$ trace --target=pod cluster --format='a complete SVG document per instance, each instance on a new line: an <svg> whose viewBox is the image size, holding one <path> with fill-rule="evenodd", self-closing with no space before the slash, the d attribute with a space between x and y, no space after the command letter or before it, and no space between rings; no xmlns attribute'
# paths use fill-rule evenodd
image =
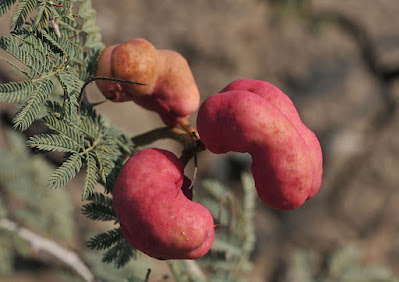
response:
<svg viewBox="0 0 399 282"><path fill-rule="evenodd" d="M292 210L297 208L316 194L320 188L322 176L322 152L316 135L303 124L291 100L279 89L268 82L249 79L240 79L231 83L218 93L207 98L200 106L197 118L197 127L201 140L208 150L216 154L232 152L249 153L252 157L252 171L258 195L264 203L277 210ZM192 201L191 181L184 175L184 168L180 160L171 152L154 148L149 148L136 153L125 163L115 183L113 194L114 210L119 220L122 232L128 243L150 256L159 259L197 259L206 254L211 247L215 234L213 217L203 205ZM197 110L199 103L199 92L188 64L180 54L169 50L158 50L150 43L143 39L133 39L128 42L106 48L100 56L97 67L97 76L137 82L145 85L139 85L110 81L97 81L98 88L110 100L116 102L132 101L149 110L156 111L167 126L174 127Z"/></svg>

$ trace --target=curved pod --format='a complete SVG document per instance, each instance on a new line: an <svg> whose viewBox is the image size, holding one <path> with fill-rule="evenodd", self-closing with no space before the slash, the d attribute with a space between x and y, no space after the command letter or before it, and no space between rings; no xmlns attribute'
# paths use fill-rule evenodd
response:
<svg viewBox="0 0 399 282"><path fill-rule="evenodd" d="M203 256L209 251L214 239L214 223L210 212L203 206L190 200L184 195L182 190L190 184L189 180L184 178L182 165L178 158L171 152L159 149L146 149L133 155L127 162L122 169L115 184L113 194L114 209L119 220L123 235L132 246L152 257L159 259L196 259Z"/></svg>
<svg viewBox="0 0 399 282"><path fill-rule="evenodd" d="M256 188L261 200L273 208L280 210L291 210L299 207L305 202L311 190L312 178L312 168L307 147L305 141L291 122L281 111L272 104L258 95L248 91L227 91L209 97L200 107L197 119L197 126L202 141L209 150L218 154L230 151L251 153L252 159L252 173L254 177Z"/></svg>
<svg viewBox="0 0 399 282"><path fill-rule="evenodd" d="M185 58L178 53L170 50L158 50L150 43L144 39L138 38L129 41L119 45L107 47L100 56L97 67L97 76L103 76L142 83L146 85L137 85L125 83L118 83L107 81L97 81L97 85L100 90L106 97L115 102L122 102L131 100L146 109L157 112L167 126L176 126L180 120L185 119L197 109L199 104L199 92L190 68Z"/></svg>
<svg viewBox="0 0 399 282"><path fill-rule="evenodd" d="M243 90L251 92L260 96L264 99L272 104L282 112L288 120L292 123L304 140L307 147L312 168L312 183L308 199L312 198L318 191L321 185L323 169L322 162L323 158L320 144L315 134L308 128L305 125L301 120L297 111L294 105L288 96L284 94L281 90L272 84L265 81L246 79L240 79L231 83L220 92L225 92L233 90Z"/></svg>

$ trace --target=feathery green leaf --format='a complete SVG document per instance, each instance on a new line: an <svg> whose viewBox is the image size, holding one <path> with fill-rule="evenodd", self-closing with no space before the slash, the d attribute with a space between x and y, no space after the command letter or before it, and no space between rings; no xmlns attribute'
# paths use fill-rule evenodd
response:
<svg viewBox="0 0 399 282"><path fill-rule="evenodd" d="M77 94L75 93L80 93L81 83L76 71L72 68L69 67L63 71L58 73L57 77L59 80L66 93L72 93Z"/></svg>
<svg viewBox="0 0 399 282"><path fill-rule="evenodd" d="M2 0L0 3L0 16L2 16L7 13L13 4L15 4L16 0Z"/></svg>
<svg viewBox="0 0 399 282"><path fill-rule="evenodd" d="M105 183L107 182L107 178L108 176L111 172L115 165L114 161L109 158L107 154L108 151L106 147L98 146L97 146L96 150L95 150L98 162L99 162L99 172L101 179L102 182Z"/></svg>
<svg viewBox="0 0 399 282"><path fill-rule="evenodd" d="M79 106L78 101L78 96L80 92L80 88L81 82L75 70L71 68L67 68L67 69L57 74L57 77L62 86L64 90L64 107L67 118L73 120L78 116L77 110Z"/></svg>
<svg viewBox="0 0 399 282"><path fill-rule="evenodd" d="M114 186L115 183L120 171L122 168L124 163L123 158L120 158L116 163L114 167L110 173L108 175L106 181L103 185L104 185L105 191L107 193L112 193Z"/></svg>
<svg viewBox="0 0 399 282"><path fill-rule="evenodd" d="M124 240L122 240L116 245L109 249L104 255L102 261L108 263L114 262L115 266L118 268L123 267L126 263L130 261L131 258L135 258L136 256L136 249L134 249Z"/></svg>
<svg viewBox="0 0 399 282"><path fill-rule="evenodd" d="M112 207L113 206L113 202L112 198L108 197L107 197L103 194L102 193L94 192L87 198L87 201L89 201L103 205L108 207Z"/></svg>
<svg viewBox="0 0 399 282"><path fill-rule="evenodd" d="M51 93L54 87L53 81L49 80L42 80L36 85L36 89L30 93L29 98L18 111L15 116L13 122L14 120L14 127L22 131L27 129L33 122L39 113L41 106Z"/></svg>
<svg viewBox="0 0 399 282"><path fill-rule="evenodd" d="M115 166L115 164L118 160L121 157L122 153L118 144L116 141L116 138L108 135L106 135L96 147L95 151L97 159L99 163L99 174L103 183L106 183L108 175L110 174Z"/></svg>
<svg viewBox="0 0 399 282"><path fill-rule="evenodd" d="M70 156L67 160L63 162L61 166L57 168L49 180L49 184L50 188L58 188L64 186L69 180L73 179L80 170L82 166L82 162L81 157L80 155L75 153Z"/></svg>
<svg viewBox="0 0 399 282"><path fill-rule="evenodd" d="M55 53L60 53L67 54L64 49L65 48L61 45L60 41L65 42L69 42L66 40L55 38L58 36L55 34L53 35L54 32L50 31L46 28L43 28L38 31L37 31L40 37L42 37L42 40L48 44L52 49Z"/></svg>
<svg viewBox="0 0 399 282"><path fill-rule="evenodd" d="M64 152L75 153L79 153L80 149L76 144L76 143L57 134L43 134L41 135L37 135L29 138L28 143L27 141L28 146L44 151L49 151L49 152L53 151Z"/></svg>
<svg viewBox="0 0 399 282"><path fill-rule="evenodd" d="M33 78L39 76L46 75L54 70L55 66L51 59L55 56L42 41L30 34L30 35L22 37L18 37L19 43L15 37L10 37L2 36L0 39L0 47L18 60L25 65L30 67L29 78Z"/></svg>
<svg viewBox="0 0 399 282"><path fill-rule="evenodd" d="M10 25L10 29L16 29L20 27L24 24L27 19L29 15L34 9L38 1L34 0L20 0L14 12L12 20Z"/></svg>
<svg viewBox="0 0 399 282"><path fill-rule="evenodd" d="M43 27L48 19L50 13L49 13L47 5L47 1L43 1L39 3L38 8L38 9L34 25L38 27Z"/></svg>
<svg viewBox="0 0 399 282"><path fill-rule="evenodd" d="M83 135L79 133L77 129L70 124L70 122L64 119L57 118L54 114L50 114L42 118L44 123L46 126L74 142L83 149L85 145L85 140Z"/></svg>
<svg viewBox="0 0 399 282"><path fill-rule="evenodd" d="M113 245L125 239L124 238L120 228L116 228L106 232L98 234L95 236L89 239L87 243L87 247L97 250L102 250L110 248Z"/></svg>
<svg viewBox="0 0 399 282"><path fill-rule="evenodd" d="M82 68L80 68L79 76L82 81L87 81L90 77L95 75L96 71L98 58L103 48L100 49L92 48L85 52L84 51L83 64Z"/></svg>
<svg viewBox="0 0 399 282"><path fill-rule="evenodd" d="M4 84L0 84L0 102L10 102L8 103L20 102L26 98L28 97L29 93L31 93L34 89L34 84L29 81L22 81L20 82L9 82Z"/></svg>
<svg viewBox="0 0 399 282"><path fill-rule="evenodd" d="M52 21L53 25L62 17L55 7L52 5L51 1L47 0L41 0L38 4L38 11L35 17L34 24L34 26L38 29L42 28L48 25L48 23ZM65 10L65 7L59 8Z"/></svg>
<svg viewBox="0 0 399 282"><path fill-rule="evenodd" d="M61 105L57 102L53 101L46 101L45 106L47 110L47 112L52 114L54 116L58 118L60 118L61 117L63 113L63 109Z"/></svg>
<svg viewBox="0 0 399 282"><path fill-rule="evenodd" d="M98 193L94 193L88 198L94 202L86 204L82 207L82 213L91 220L109 221L113 221L118 222L118 219L113 208L113 203L112 198L106 197L102 194Z"/></svg>
<svg viewBox="0 0 399 282"><path fill-rule="evenodd" d="M84 205L82 209L82 213L88 218L92 220L105 221L113 221L117 222L118 220L114 211L112 207L108 207L97 203L91 203Z"/></svg>
<svg viewBox="0 0 399 282"><path fill-rule="evenodd" d="M97 140L99 137L101 131L100 130L100 126L97 120L98 119L94 119L91 117L87 117L89 116L82 115L78 125L77 125L82 132L83 132L89 137L93 140Z"/></svg>
<svg viewBox="0 0 399 282"><path fill-rule="evenodd" d="M86 200L93 192L98 179L97 168L96 160L92 152L88 152L90 153L87 156L87 172L85 180L83 189L82 200Z"/></svg>

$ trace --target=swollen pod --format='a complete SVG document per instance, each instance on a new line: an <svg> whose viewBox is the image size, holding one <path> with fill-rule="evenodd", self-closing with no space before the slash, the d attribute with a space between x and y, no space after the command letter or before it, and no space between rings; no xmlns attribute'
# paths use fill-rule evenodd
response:
<svg viewBox="0 0 399 282"><path fill-rule="evenodd" d="M316 143L312 136L302 124L292 103L288 97L265 82L248 80L234 82L218 93L208 98L200 107L197 119L197 127L202 141L209 150L218 154L230 151L241 152L248 152L252 157L252 172L258 194L263 202L278 210L291 210L297 208L316 193L320 186L321 176L321 150L319 155L317 148L311 152Z"/></svg>
<svg viewBox="0 0 399 282"><path fill-rule="evenodd" d="M187 190L190 182L183 174L183 167L179 159L171 152L159 149L146 149L135 154L126 162L119 175L114 186L113 197L114 210L119 220L122 232L129 244L148 255L158 259L196 259L201 257L209 251L214 239L214 224L213 219L209 211L199 203L193 202L184 195L183 190Z"/></svg>
<svg viewBox="0 0 399 282"><path fill-rule="evenodd" d="M168 50L158 50L149 42L144 39L137 38L118 45L107 47L101 54L98 61L96 76L101 76L123 80L138 82L146 85L139 85L108 81L96 81L99 90L111 101L118 102L133 101L145 109L157 112L166 125L171 126L176 126L180 120L187 119L189 115L197 110L199 103L199 92L190 68L185 58L180 54L174 51Z"/></svg>

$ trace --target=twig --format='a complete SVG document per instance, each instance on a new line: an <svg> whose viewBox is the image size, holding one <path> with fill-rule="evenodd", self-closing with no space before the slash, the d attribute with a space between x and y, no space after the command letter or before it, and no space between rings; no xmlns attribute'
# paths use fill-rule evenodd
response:
<svg viewBox="0 0 399 282"><path fill-rule="evenodd" d="M195 261L191 260L185 260L186 263L189 269L190 273L192 273L195 278L200 281L205 281L207 280L205 275L202 271L201 269Z"/></svg>
<svg viewBox="0 0 399 282"><path fill-rule="evenodd" d="M188 162L200 152L206 150L205 146L197 136L197 135L192 132L190 134L183 130L177 128L161 127L163 128L158 128L145 133L134 137L131 139L135 146L139 147L150 144L158 140L163 139L171 139L181 143L184 147L180 160L185 168Z"/></svg>
<svg viewBox="0 0 399 282"><path fill-rule="evenodd" d="M203 272L199 266L195 261L191 260L168 260L167 262L172 273L176 280L179 279L186 281L194 281L203 282L208 281L205 274Z"/></svg>
<svg viewBox="0 0 399 282"><path fill-rule="evenodd" d="M148 269L147 272L145 280L145 282L148 282L149 280L150 275L151 273L151 269Z"/></svg>
<svg viewBox="0 0 399 282"><path fill-rule="evenodd" d="M198 153L202 151L206 150L206 148L202 141L198 139L198 140L194 141L196 142L191 144L193 145L189 147L187 147L184 149L180 158L181 163L182 162L184 168L190 160ZM197 166L197 164L194 165Z"/></svg>
<svg viewBox="0 0 399 282"><path fill-rule="evenodd" d="M132 142L139 147L150 144L158 140L163 139L171 139L176 141L180 143L185 147L190 146L193 142L192 138L184 131L176 128L162 127L163 128L158 128L132 138Z"/></svg>
<svg viewBox="0 0 399 282"><path fill-rule="evenodd" d="M95 281L95 277L84 263L80 259L77 254L61 246L53 241L49 240L38 235L23 227L18 225L18 224L7 219L2 219L0 222L0 228L1 228L17 233L19 237L29 242L31 246L35 249L44 251L71 267L74 270L83 278L87 281Z"/></svg>

